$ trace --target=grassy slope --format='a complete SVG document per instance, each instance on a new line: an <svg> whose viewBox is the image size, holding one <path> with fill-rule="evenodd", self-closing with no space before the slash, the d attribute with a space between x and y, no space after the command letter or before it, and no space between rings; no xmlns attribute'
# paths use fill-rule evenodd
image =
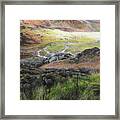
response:
<svg viewBox="0 0 120 120"><path fill-rule="evenodd" d="M78 78L77 77L75 76L71 78L68 78L68 80L64 80L64 83L59 82L59 83L51 88L51 92L46 94L45 97L45 99L50 100L74 100L78 99L83 100L99 100L100 98L100 75L98 74L94 74L90 76L82 76ZM43 89L44 88L40 87L38 88L33 92L32 99L36 99L37 100L42 99L42 97L44 93ZM77 80L78 79L78 83L76 85Z"/></svg>
<svg viewBox="0 0 120 120"><path fill-rule="evenodd" d="M24 29L20 31L27 36L29 38L33 40L39 41L39 43L33 44L29 44L26 46L21 46L24 52L27 50L27 52L32 51L37 48L37 49L41 49L47 46L47 49L51 52L61 51L64 47L64 42L68 42L68 40L71 44L69 45L69 49L66 51L69 51L73 53L79 52L85 49L95 47L99 47L99 41L97 44L96 41L94 38L90 38L85 36L83 37L77 36L73 33L60 31L61 30L44 29L40 29L40 28L36 30ZM80 78L79 77L79 91L78 95L74 94L77 92L74 90L78 89L75 85L76 77L75 75L73 78L69 78L69 80L68 81L53 87L52 88L51 92L45 96L47 100L48 99L79 99L84 100L93 99L99 99L99 92L100 86L99 88L100 82L99 84L100 76L99 74L94 74L88 77L89 76L87 76ZM44 92L42 87L39 87L33 92L31 100L32 99L42 99L43 92ZM81 66L90 66L87 64L77 64L77 66L76 67L74 63L72 67L74 67L73 68ZM64 65L66 65L71 68L71 64L67 63L69 64L63 64L64 67L67 67ZM56 65L55 63L56 68L61 67L62 63L59 67L58 61ZM96 66L96 64L95 63L95 67L98 67L100 66ZM53 44L49 45L51 44L49 43L55 43ZM45 52L44 50L41 52ZM52 62L52 66L54 66ZM47 65L51 66L50 64ZM46 64L45 66L42 67L46 67Z"/></svg>
<svg viewBox="0 0 120 120"><path fill-rule="evenodd" d="M95 39L93 38L89 38L85 36L84 37L78 36L76 34L75 35L73 31L72 33L70 32L66 32L55 29L54 30L50 29L38 28L40 29L35 30L25 29L21 30L21 33L25 34L27 37L32 39L35 40L43 42L48 42L46 43L53 42L62 42L60 41L64 42L68 42L66 41L73 42L79 42L83 43L88 42L95 42Z"/></svg>
<svg viewBox="0 0 120 120"><path fill-rule="evenodd" d="M71 43L67 45L70 47L66 50L66 52L70 51L68 52L74 53L84 51L82 50L95 47L99 47L99 42L96 42L95 38L93 38L86 36L80 36L80 35L73 32L67 32L55 29L48 29L40 28L33 30L29 29L25 28L27 29L22 29L21 32L22 33L28 38L34 40L32 41L36 41L36 44L27 44L27 49L30 50L34 48L38 48L41 49L47 46L49 52L58 52L62 50L63 48L64 50L65 44L63 43L67 42ZM22 46L21 48L25 49L26 47Z"/></svg>

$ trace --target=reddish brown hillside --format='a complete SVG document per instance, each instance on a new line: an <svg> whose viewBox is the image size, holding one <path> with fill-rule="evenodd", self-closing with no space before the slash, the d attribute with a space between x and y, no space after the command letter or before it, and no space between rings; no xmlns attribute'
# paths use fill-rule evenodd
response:
<svg viewBox="0 0 120 120"><path fill-rule="evenodd" d="M81 63L75 64L77 63L70 64L72 63L67 63L63 61L57 61L55 62L51 62L53 63L46 64L40 67L40 68L44 69L49 68L62 69L74 69L87 68L99 69L100 67L100 62L98 61L96 61L92 63L88 62Z"/></svg>
<svg viewBox="0 0 120 120"><path fill-rule="evenodd" d="M35 27L39 27L53 29L59 29L65 31L72 32L76 32L74 31L79 32L94 32L99 31L100 26L98 25L100 25L100 21L98 20L21 20L21 26L24 26L29 25Z"/></svg>

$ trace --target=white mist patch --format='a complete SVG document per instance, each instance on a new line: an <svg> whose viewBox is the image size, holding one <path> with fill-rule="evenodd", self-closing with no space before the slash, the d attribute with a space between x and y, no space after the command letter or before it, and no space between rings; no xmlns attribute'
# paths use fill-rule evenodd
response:
<svg viewBox="0 0 120 120"><path fill-rule="evenodd" d="M84 37L93 38L97 40L98 41L100 41L100 32L74 32L70 34L72 34L78 36Z"/></svg>

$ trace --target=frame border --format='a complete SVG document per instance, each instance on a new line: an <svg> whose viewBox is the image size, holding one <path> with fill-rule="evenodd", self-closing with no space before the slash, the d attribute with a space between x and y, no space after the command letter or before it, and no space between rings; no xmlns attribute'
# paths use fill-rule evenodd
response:
<svg viewBox="0 0 120 120"><path fill-rule="evenodd" d="M0 56L1 60L1 67L0 65L1 72L1 76L0 87L1 85L0 94L1 98L0 99L0 119L119 119L120 116L119 115L119 94L119 56L120 58L119 53L119 34L120 20L119 22L120 14L120 1L118 0L117 1L115 0L104 1L104 0L99 1L89 0L81 0L73 1L75 0L57 1L50 1L46 0L48 1L2 1L1 8L2 6L1 21L1 52ZM115 5L115 115L5 115L5 5Z"/></svg>

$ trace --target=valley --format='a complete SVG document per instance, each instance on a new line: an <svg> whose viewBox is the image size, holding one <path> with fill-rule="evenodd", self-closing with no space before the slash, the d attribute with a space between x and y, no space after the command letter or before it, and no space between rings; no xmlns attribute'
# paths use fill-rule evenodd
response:
<svg viewBox="0 0 120 120"><path fill-rule="evenodd" d="M85 21L81 20L82 21L72 20L21 20L20 33L20 99L23 100L100 100L100 28L99 21L88 21L90 20Z"/></svg>

